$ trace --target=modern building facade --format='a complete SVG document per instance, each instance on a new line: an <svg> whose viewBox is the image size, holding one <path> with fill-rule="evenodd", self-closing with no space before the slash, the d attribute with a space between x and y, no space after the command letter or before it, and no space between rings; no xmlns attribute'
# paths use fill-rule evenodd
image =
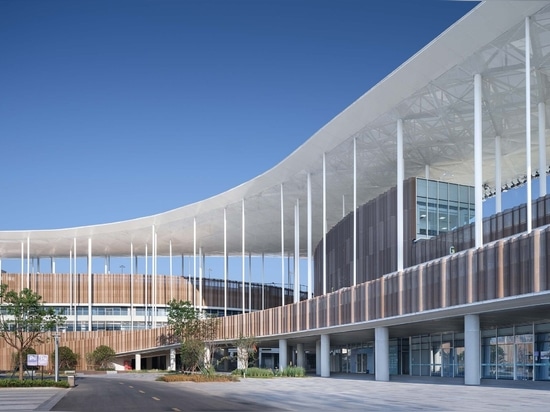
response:
<svg viewBox="0 0 550 412"><path fill-rule="evenodd" d="M154 216L110 224L57 230L0 232L0 262L20 262L20 272L1 275L14 288L31 287L43 294L48 303L61 308L71 317L63 341L80 353L90 352L98 342L109 344L119 353L120 365L174 368L176 344L164 338L168 334L164 326L166 302L172 298L191 300L200 308L223 314L217 343L229 345L241 336L255 336L261 349L260 366L299 364L327 378L332 373L368 373L383 381L394 375L455 377L475 386L483 379L550 381L550 200L546 189L548 169L547 111L550 37L550 4L546 1L487 1L479 5L331 121L280 164L256 178L215 197ZM223 260L223 279L205 279L205 256L216 256ZM263 282L264 259L277 259L281 276L276 285ZM172 263L176 256L191 262L192 276L176 276ZM124 258L129 274L112 274L109 261ZM514 208L503 210L503 197L523 190ZM241 281L228 281L229 265L239 267ZM61 260L69 260L69 274L57 274L56 265ZM159 273L159 258L170 261L168 273ZM5 364L11 353L0 347L0 359ZM47 275L43 273L45 259L50 261ZM495 210L488 210L489 199Z"/></svg>

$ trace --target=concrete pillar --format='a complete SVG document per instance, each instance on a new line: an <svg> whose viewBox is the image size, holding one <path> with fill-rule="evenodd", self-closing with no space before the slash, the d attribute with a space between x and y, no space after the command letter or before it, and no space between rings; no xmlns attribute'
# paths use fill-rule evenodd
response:
<svg viewBox="0 0 550 412"><path fill-rule="evenodd" d="M375 328L375 380L380 381L389 381L389 333L388 328L383 327Z"/></svg>
<svg viewBox="0 0 550 412"><path fill-rule="evenodd" d="M280 339L279 342L279 370L282 371L288 364L288 347L287 340L285 339Z"/></svg>
<svg viewBox="0 0 550 412"><path fill-rule="evenodd" d="M136 354L135 357L135 369L136 371L140 371L141 369L141 354Z"/></svg>
<svg viewBox="0 0 550 412"><path fill-rule="evenodd" d="M467 385L480 385L480 332L479 315L466 315L464 319L465 330L464 337L464 342L465 376L464 383Z"/></svg>
<svg viewBox="0 0 550 412"><path fill-rule="evenodd" d="M175 371L176 369L176 352L175 348L170 349L170 350L168 362L169 367L168 368L169 371Z"/></svg>
<svg viewBox="0 0 550 412"><path fill-rule="evenodd" d="M302 343L298 343L297 346L297 360L296 364L297 366L305 368L306 367L305 356L304 344Z"/></svg>
<svg viewBox="0 0 550 412"><path fill-rule="evenodd" d="M316 375L319 376L320 376L321 372L321 345L320 340L317 340L316 343Z"/></svg>
<svg viewBox="0 0 550 412"><path fill-rule="evenodd" d="M320 345L321 365L320 364L321 370L321 377L330 377L330 335L326 334L321 335Z"/></svg>

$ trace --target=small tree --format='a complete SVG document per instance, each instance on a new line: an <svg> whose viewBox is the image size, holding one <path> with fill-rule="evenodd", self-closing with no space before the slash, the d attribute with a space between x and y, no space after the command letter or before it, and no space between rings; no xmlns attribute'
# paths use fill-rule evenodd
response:
<svg viewBox="0 0 550 412"><path fill-rule="evenodd" d="M78 355L72 351L69 347L65 346L60 346L58 349L58 364L60 370L70 370L75 369L78 362ZM55 359L55 351L51 355L51 359Z"/></svg>
<svg viewBox="0 0 550 412"><path fill-rule="evenodd" d="M26 288L18 292L9 289L5 283L0 286L0 337L11 347L15 349L18 361L18 376L19 380L23 380L24 365L25 360L24 353L35 344L43 343L47 339L44 335L65 322L65 317L57 315L53 308L44 306L41 296Z"/></svg>
<svg viewBox="0 0 550 412"><path fill-rule="evenodd" d="M245 337L241 335L236 342L237 352L237 369L244 370L248 368L250 364L254 362L257 349L257 343L255 337Z"/></svg>
<svg viewBox="0 0 550 412"><path fill-rule="evenodd" d="M207 316L207 314L198 310L188 301L180 301L172 300L168 302L168 323L172 330L173 335L181 345L182 370L194 371L204 364L210 367L212 355L214 350L212 342L216 334L219 323L217 319ZM208 359L205 359L206 352L208 352Z"/></svg>
<svg viewBox="0 0 550 412"><path fill-rule="evenodd" d="M96 369L102 370L106 370L112 368L112 363L116 356L116 352L110 347L106 345L99 345L93 352L86 355L86 360L88 364L93 366Z"/></svg>

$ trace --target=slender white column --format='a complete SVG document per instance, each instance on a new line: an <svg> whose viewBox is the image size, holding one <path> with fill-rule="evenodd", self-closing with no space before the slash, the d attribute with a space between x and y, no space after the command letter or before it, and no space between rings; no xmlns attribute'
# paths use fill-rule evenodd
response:
<svg viewBox="0 0 550 412"><path fill-rule="evenodd" d="M404 264L403 250L404 246L404 221L403 216L404 212L403 201L404 196L403 195L404 185L403 187L404 173L403 140L403 123L402 119L398 119L397 122L397 214L397 271L402 271Z"/></svg>
<svg viewBox="0 0 550 412"><path fill-rule="evenodd" d="M294 303L300 302L300 282L299 259L299 246L300 248L299 241L299 201L297 198L295 206L295 212L294 233L295 231L294 244L295 248L294 249Z"/></svg>
<svg viewBox="0 0 550 412"><path fill-rule="evenodd" d="M281 293L282 301L281 306L285 306L285 274L284 253L285 249L284 234L284 197L283 186L281 183Z"/></svg>
<svg viewBox="0 0 550 412"><path fill-rule="evenodd" d="M30 288L30 268L31 264L30 259L30 237L27 237L27 262L26 281L26 287L29 288Z"/></svg>
<svg viewBox="0 0 550 412"><path fill-rule="evenodd" d="M144 280L144 299L145 319L145 329L148 329L148 318L149 320L148 311L148 246L146 242L145 247L145 262L144 267L145 265Z"/></svg>
<svg viewBox="0 0 550 412"><path fill-rule="evenodd" d="M307 178L307 260L308 275L307 282L307 293L308 299L313 298L313 285L312 244L312 207L311 184L311 175L308 171Z"/></svg>
<svg viewBox="0 0 550 412"><path fill-rule="evenodd" d="M224 316L227 316L227 292L228 292L227 288L228 266L227 243L227 212L225 207L224 212L223 218L224 224Z"/></svg>
<svg viewBox="0 0 550 412"><path fill-rule="evenodd" d="M429 165L425 165L425 176L426 180L429 180L430 178L430 167Z"/></svg>
<svg viewBox="0 0 550 412"><path fill-rule="evenodd" d="M464 351L464 359L465 363L464 366L464 383L467 385L480 385L480 330L479 315L466 315L464 319L465 330L464 337L464 342L465 346Z"/></svg>
<svg viewBox="0 0 550 412"><path fill-rule="evenodd" d="M21 241L21 256L20 263L21 261L20 274L20 289L22 290L24 287L24 243L25 242Z"/></svg>
<svg viewBox="0 0 550 412"><path fill-rule="evenodd" d="M173 300L173 270L172 243L171 239L170 238L169 245L169 265L170 285L170 300Z"/></svg>
<svg viewBox="0 0 550 412"><path fill-rule="evenodd" d="M327 294L326 293L327 287L327 246L326 242L327 228L327 210L326 187L326 155L327 154L323 153L323 283L323 295Z"/></svg>
<svg viewBox="0 0 550 412"><path fill-rule="evenodd" d="M88 285L88 330L92 332L92 300L93 296L92 291L92 239L88 237L88 250L87 263Z"/></svg>
<svg viewBox="0 0 550 412"><path fill-rule="evenodd" d="M474 158L475 180L474 186L475 198L475 222L474 226L475 230L475 247L478 248L483 245L483 215L482 192L483 188L482 183L483 176L482 171L482 81L480 73L474 76Z"/></svg>
<svg viewBox="0 0 550 412"><path fill-rule="evenodd" d="M157 309L157 249L157 235L154 224L152 228L153 237L152 260L152 295L151 299L152 309L152 327L156 329Z"/></svg>
<svg viewBox="0 0 550 412"><path fill-rule="evenodd" d="M353 143L353 286L357 285L357 138L354 138Z"/></svg>
<svg viewBox="0 0 550 412"><path fill-rule="evenodd" d="M193 304L195 308L197 304L196 301L196 284L197 264L196 260L197 258L197 237L196 222L196 218L194 218L193 223Z"/></svg>
<svg viewBox="0 0 550 412"><path fill-rule="evenodd" d="M495 140L495 185L496 189L495 208L495 213L500 213L502 210L502 192L501 169L501 137L496 135Z"/></svg>
<svg viewBox="0 0 550 412"><path fill-rule="evenodd" d="M77 255L76 242L76 238L73 238L73 268L72 277L76 278L77 270ZM77 321L76 312L74 315L74 330L76 330L77 325ZM72 291L73 296L76 296L74 288ZM76 303L75 306L75 313L76 311ZM74 283L73 281L73 287L75 282Z"/></svg>
<svg viewBox="0 0 550 412"><path fill-rule="evenodd" d="M203 286L202 288L203 282L203 276L205 268L204 267L204 256L202 251L202 247L199 247L199 280L198 307L201 312L203 308L203 293L202 295Z"/></svg>
<svg viewBox="0 0 550 412"><path fill-rule="evenodd" d="M288 366L288 347L287 340L285 339L279 339L279 371L283 371L286 366Z"/></svg>
<svg viewBox="0 0 550 412"><path fill-rule="evenodd" d="M245 274L246 270L245 265L245 214L245 208L244 199L242 199L242 228L241 226L242 232L241 234L242 238L242 312L244 315L245 311Z"/></svg>
<svg viewBox="0 0 550 412"><path fill-rule="evenodd" d="M345 216L345 195L342 195L342 218L346 217Z"/></svg>
<svg viewBox="0 0 550 412"><path fill-rule="evenodd" d="M141 369L141 354L135 354L135 369L136 371L140 371Z"/></svg>
<svg viewBox="0 0 550 412"><path fill-rule="evenodd" d="M56 274L56 261L54 257L51 257L51 270L52 274Z"/></svg>
<svg viewBox="0 0 550 412"><path fill-rule="evenodd" d="M303 343L299 343L298 342L296 351L297 353L297 357L296 366L305 368L306 367L305 356L304 344Z"/></svg>
<svg viewBox="0 0 550 412"><path fill-rule="evenodd" d="M526 95L526 171L527 183L526 187L527 197L526 201L527 219L527 232L531 232L532 228L532 195L531 172L532 168L531 163L531 74L530 53L531 49L530 32L530 17L525 17L525 57L526 87L525 91Z"/></svg>
<svg viewBox="0 0 550 412"><path fill-rule="evenodd" d="M389 381L389 335L388 328L384 327L376 327L375 330L375 381Z"/></svg>
<svg viewBox="0 0 550 412"><path fill-rule="evenodd" d="M320 364L321 372L321 377L330 377L330 335L324 334L320 336L320 352L321 366Z"/></svg>
<svg viewBox="0 0 550 412"><path fill-rule="evenodd" d="M248 275L248 280L249 278L248 285L248 303L249 313L253 312L252 311L252 291L251 287L252 279L252 264L251 253L249 252L248 258L249 256Z"/></svg>
<svg viewBox="0 0 550 412"><path fill-rule="evenodd" d="M73 316L73 319L76 319L76 310L74 310L73 299L73 281L72 264L73 256L72 250L70 250L69 259L69 314ZM77 329L72 329L75 330Z"/></svg>
<svg viewBox="0 0 550 412"><path fill-rule="evenodd" d="M546 111L544 102L540 102L538 105L539 121L539 184L539 196L542 197L547 194L546 175L547 166L546 151L546 140L545 136L546 124Z"/></svg>
<svg viewBox="0 0 550 412"><path fill-rule="evenodd" d="M264 310L265 308L265 263L265 256L263 252L261 256L262 260L262 296L261 309Z"/></svg>
<svg viewBox="0 0 550 412"><path fill-rule="evenodd" d="M109 268L108 261L108 257L106 254L104 257L104 274L108 274Z"/></svg>
<svg viewBox="0 0 550 412"><path fill-rule="evenodd" d="M131 241L130 246L130 312L131 330L134 330L134 269L135 271L134 264L134 257L133 244Z"/></svg>

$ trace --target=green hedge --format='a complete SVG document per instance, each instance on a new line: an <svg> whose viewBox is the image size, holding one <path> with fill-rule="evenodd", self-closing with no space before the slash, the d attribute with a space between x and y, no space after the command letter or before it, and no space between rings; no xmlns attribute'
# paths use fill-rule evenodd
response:
<svg viewBox="0 0 550 412"><path fill-rule="evenodd" d="M280 376L287 377L304 377L305 375L305 370L303 367L295 366L289 366L284 368L282 372L281 371Z"/></svg>
<svg viewBox="0 0 550 412"><path fill-rule="evenodd" d="M38 379L32 380L26 379L22 381L15 379L0 379L0 388L21 387L48 387L69 388L69 385L67 381L62 381L56 382L53 380L44 380Z"/></svg>

